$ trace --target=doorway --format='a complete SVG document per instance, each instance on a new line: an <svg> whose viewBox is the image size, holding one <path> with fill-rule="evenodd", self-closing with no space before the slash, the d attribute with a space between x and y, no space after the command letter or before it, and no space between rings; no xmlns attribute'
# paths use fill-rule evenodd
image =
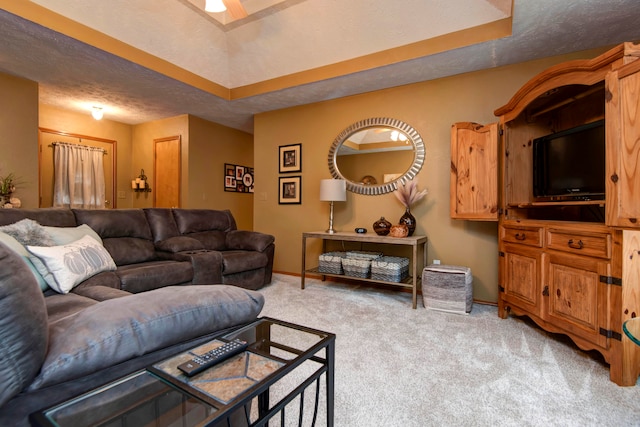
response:
<svg viewBox="0 0 640 427"><path fill-rule="evenodd" d="M117 141L84 135L76 134L43 128L39 128L39 207L53 207L54 175L54 143L58 142L62 142L100 148L104 150L104 157L105 199L105 208L116 208L116 185L114 177L116 176L116 163L115 165Z"/></svg>

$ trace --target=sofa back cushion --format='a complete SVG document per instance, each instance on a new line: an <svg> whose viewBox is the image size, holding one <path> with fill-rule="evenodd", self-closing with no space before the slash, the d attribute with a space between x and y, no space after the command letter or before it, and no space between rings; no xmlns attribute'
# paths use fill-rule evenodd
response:
<svg viewBox="0 0 640 427"><path fill-rule="evenodd" d="M179 236L180 234L174 218L171 209L167 208L145 208L144 212L150 227L153 237L154 242L160 242L173 237Z"/></svg>
<svg viewBox="0 0 640 427"><path fill-rule="evenodd" d="M173 213L178 230L182 235L193 233L208 231L220 231L225 232L237 229L235 219L229 210L192 209L173 209Z"/></svg>
<svg viewBox="0 0 640 427"><path fill-rule="evenodd" d="M44 297L33 275L21 257L2 243L0 243L0 297L0 361L0 385L0 407L32 382L38 373L46 355L48 335L47 314Z"/></svg>
<svg viewBox="0 0 640 427"><path fill-rule="evenodd" d="M156 259L156 255L151 232L144 212L140 209L95 210L81 209L73 209L78 224L86 224L94 230L102 238L104 246L111 255L116 265L124 265L148 261Z"/></svg>
<svg viewBox="0 0 640 427"><path fill-rule="evenodd" d="M205 249L212 250L226 250L226 233L237 229L234 217L229 210L189 209L174 209L173 213L178 230L180 234L200 241Z"/></svg>
<svg viewBox="0 0 640 427"><path fill-rule="evenodd" d="M75 216L70 209L62 208L43 208L41 209L0 209L0 225L6 225L15 223L25 218L33 219L43 226L72 227L77 225Z"/></svg>

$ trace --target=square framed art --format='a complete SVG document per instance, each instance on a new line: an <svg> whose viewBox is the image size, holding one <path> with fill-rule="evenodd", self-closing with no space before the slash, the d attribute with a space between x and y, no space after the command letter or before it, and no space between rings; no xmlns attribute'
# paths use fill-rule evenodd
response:
<svg viewBox="0 0 640 427"><path fill-rule="evenodd" d="M301 163L301 144L293 144L291 145L284 145L279 147L279 173L302 172Z"/></svg>
<svg viewBox="0 0 640 427"><path fill-rule="evenodd" d="M301 204L301 176L292 176L288 177L279 177L279 204Z"/></svg>

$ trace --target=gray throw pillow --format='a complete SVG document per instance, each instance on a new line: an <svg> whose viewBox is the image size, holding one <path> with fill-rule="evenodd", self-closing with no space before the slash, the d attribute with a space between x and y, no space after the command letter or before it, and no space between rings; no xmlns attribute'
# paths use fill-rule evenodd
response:
<svg viewBox="0 0 640 427"><path fill-rule="evenodd" d="M36 221L26 218L13 224L0 227L0 231L1 231L13 237L23 245L25 246L29 245L38 246L54 246L56 244L49 234L46 232L45 228Z"/></svg>
<svg viewBox="0 0 640 427"><path fill-rule="evenodd" d="M44 297L32 273L20 256L0 242L0 314L0 385L0 407L30 384L37 374L45 358L48 334L46 307Z"/></svg>

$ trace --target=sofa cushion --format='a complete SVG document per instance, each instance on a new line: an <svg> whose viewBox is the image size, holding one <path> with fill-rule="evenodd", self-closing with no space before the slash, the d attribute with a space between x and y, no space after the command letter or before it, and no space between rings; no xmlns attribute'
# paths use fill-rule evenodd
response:
<svg viewBox="0 0 640 427"><path fill-rule="evenodd" d="M88 278L103 271L112 271L116 269L115 263L105 248L91 236L87 235L74 242L59 246L44 247L36 246L27 246L27 250L41 261L51 275L44 276L51 288L61 293L68 293L72 288ZM52 276L53 280L46 279ZM47 272L40 271L42 275Z"/></svg>
<svg viewBox="0 0 640 427"><path fill-rule="evenodd" d="M24 389L36 376L45 358L48 335L45 299L33 275L19 255L11 250L5 245L0 243L0 297L0 367L0 406Z"/></svg>
<svg viewBox="0 0 640 427"><path fill-rule="evenodd" d="M172 237L179 236L179 232L171 209L167 208L147 208L143 209L151 230L155 242L156 242L168 239Z"/></svg>
<svg viewBox="0 0 640 427"><path fill-rule="evenodd" d="M193 277L193 267L191 262L185 262L166 260L126 265L119 267L116 271L121 283L121 289L132 293L136 293L158 288L160 287L190 283Z"/></svg>
<svg viewBox="0 0 640 427"><path fill-rule="evenodd" d="M230 250L221 252L223 260L223 275L225 275L262 268L266 266L269 258L263 253L252 251L232 251Z"/></svg>
<svg viewBox="0 0 640 427"><path fill-rule="evenodd" d="M167 287L143 293L101 302L82 311L73 316L67 317L51 324L49 350L40 372L28 389L33 390L77 378L147 353L215 331L254 320L261 310L265 299L260 293L226 285L192 285L184 287Z"/></svg>
<svg viewBox="0 0 640 427"><path fill-rule="evenodd" d="M70 209L62 208L50 208L24 209L4 209L0 210L0 225L12 224L26 218L32 219L45 226L69 227L73 227L77 225L75 216Z"/></svg>
<svg viewBox="0 0 640 427"><path fill-rule="evenodd" d="M109 252L117 266L148 261L156 259L152 235L145 215L142 209L106 209L102 210L74 209L78 224L86 224L94 230L103 240L104 246Z"/></svg>
<svg viewBox="0 0 640 427"><path fill-rule="evenodd" d="M234 230L237 228L234 218L229 210L192 209L173 209L173 214L180 234L186 234L212 230L216 230L224 232Z"/></svg>
<svg viewBox="0 0 640 427"><path fill-rule="evenodd" d="M75 293L61 294L56 293L45 298L46 309L49 323L51 323L67 317L72 316L85 309L98 303L99 302L89 297L76 294Z"/></svg>
<svg viewBox="0 0 640 427"><path fill-rule="evenodd" d="M226 238L226 245L229 250L245 250L262 252L275 241L275 237L271 235L253 231L238 230L234 230L227 233Z"/></svg>
<svg viewBox="0 0 640 427"><path fill-rule="evenodd" d="M116 238L103 238L103 242L104 246L111 255L117 266L138 263L155 260L156 258L155 248L152 241L133 237L120 237Z"/></svg>

